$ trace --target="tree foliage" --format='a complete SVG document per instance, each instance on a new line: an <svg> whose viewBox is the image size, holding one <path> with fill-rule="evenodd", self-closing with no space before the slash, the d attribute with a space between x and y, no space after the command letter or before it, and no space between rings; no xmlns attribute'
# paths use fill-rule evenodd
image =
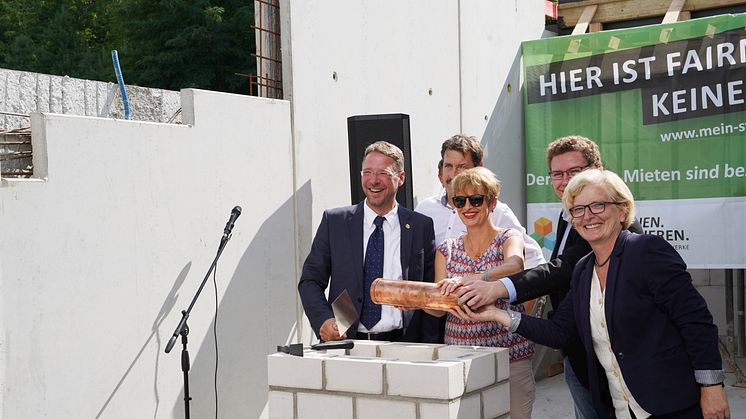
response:
<svg viewBox="0 0 746 419"><path fill-rule="evenodd" d="M253 22L253 1L247 0L5 0L0 3L0 67L98 80L115 81L110 51L117 49L125 80L128 84L177 90L181 88L192 87L238 93L248 93L248 80L234 74L255 72L255 63L251 54L254 49L254 33L250 26Z"/></svg>

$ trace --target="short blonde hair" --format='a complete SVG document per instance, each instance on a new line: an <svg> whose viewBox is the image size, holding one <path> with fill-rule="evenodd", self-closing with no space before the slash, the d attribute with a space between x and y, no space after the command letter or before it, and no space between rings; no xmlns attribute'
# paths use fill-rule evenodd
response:
<svg viewBox="0 0 746 419"><path fill-rule="evenodd" d="M454 195L465 190L468 187L484 191L488 202L492 203L492 200L497 200L499 196L501 187L500 182L494 173L488 169L480 166L480 167L471 168L463 171L452 179L451 184Z"/></svg>
<svg viewBox="0 0 746 419"><path fill-rule="evenodd" d="M634 198L630 190L620 177L615 173L607 170L591 169L582 172L571 179L564 191L562 200L564 209L567 211L574 206L575 199L582 191L586 186L591 185L599 186L607 193L609 201L613 202L617 202L626 209L626 214L625 218L622 222L623 227L626 229L634 222L635 210Z"/></svg>

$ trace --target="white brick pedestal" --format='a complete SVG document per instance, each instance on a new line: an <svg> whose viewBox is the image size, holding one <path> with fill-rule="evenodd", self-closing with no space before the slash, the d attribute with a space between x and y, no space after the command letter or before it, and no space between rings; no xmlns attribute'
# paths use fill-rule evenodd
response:
<svg viewBox="0 0 746 419"><path fill-rule="evenodd" d="M270 419L466 419L509 418L509 362L507 349L483 347L397 343L374 341L355 341L355 347L349 350L323 351L305 350L303 358L281 353L268 355L269 411Z"/></svg>

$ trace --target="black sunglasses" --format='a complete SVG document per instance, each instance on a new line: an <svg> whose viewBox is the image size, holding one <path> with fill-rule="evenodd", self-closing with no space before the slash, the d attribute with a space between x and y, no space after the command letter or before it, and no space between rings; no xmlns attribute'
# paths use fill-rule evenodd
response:
<svg viewBox="0 0 746 419"><path fill-rule="evenodd" d="M472 207L480 207L483 203L485 199L485 195L479 194L467 196L452 196L453 203L456 208L463 208L466 204L467 198Z"/></svg>

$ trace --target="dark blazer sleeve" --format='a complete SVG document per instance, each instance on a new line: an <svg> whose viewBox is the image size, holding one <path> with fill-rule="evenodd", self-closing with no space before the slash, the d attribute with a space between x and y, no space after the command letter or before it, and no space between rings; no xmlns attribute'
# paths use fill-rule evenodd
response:
<svg viewBox="0 0 746 419"><path fill-rule="evenodd" d="M649 267L647 274L647 284L656 306L668 315L669 319L676 325L680 334L684 341L685 349L694 370L720 370L722 365L717 345L718 332L704 299L692 284L691 276L686 270L686 264L668 242L658 236L643 236L646 238L641 265ZM656 329L663 330L662 325ZM652 327L659 326L653 323Z"/></svg>
<svg viewBox="0 0 746 419"><path fill-rule="evenodd" d="M425 282L434 282L434 275L435 243L433 220L429 217L425 216L425 226L424 251L424 271L422 281Z"/></svg>
<svg viewBox="0 0 746 419"><path fill-rule="evenodd" d="M591 248L587 241L580 237L576 230L569 233L575 236L572 244L566 247L561 255L544 264L509 277L516 290L516 303L520 303L546 295L557 295L553 302L558 304L564 297L563 293L570 287L573 270L580 259L591 252ZM641 225L635 220L628 230L635 233L643 233Z"/></svg>
<svg viewBox="0 0 746 419"><path fill-rule="evenodd" d="M557 349L565 347L570 342L579 339L579 335L576 326L576 318L575 313L573 289L571 288L566 298L561 302L550 320L534 317L526 314L522 314L520 324L515 332L537 343ZM579 276L579 271L573 275Z"/></svg>
<svg viewBox="0 0 746 419"><path fill-rule="evenodd" d="M571 282L573 269L580 259L591 251L590 245L583 239L579 237L572 246L566 247L562 255L546 263L512 276L509 278L516 288L516 303L520 303L540 297L544 295L557 293L568 288Z"/></svg>
<svg viewBox="0 0 746 419"><path fill-rule="evenodd" d="M422 277L411 277L407 279L425 282L434 282L434 274L435 243L433 222L431 218L418 213L413 215L412 221L418 226L419 236L413 241L417 244L410 255L410 272L422 272ZM415 310L404 315L412 315L403 340L408 341L426 343L443 343L443 334L445 323L445 316L438 318L430 315L421 310Z"/></svg>
<svg viewBox="0 0 746 419"><path fill-rule="evenodd" d="M325 296L325 290L328 286L331 270L330 228L328 211L325 211L308 255L303 266L298 288L304 310L316 335L319 336L319 330L324 321L334 316L330 305Z"/></svg>

